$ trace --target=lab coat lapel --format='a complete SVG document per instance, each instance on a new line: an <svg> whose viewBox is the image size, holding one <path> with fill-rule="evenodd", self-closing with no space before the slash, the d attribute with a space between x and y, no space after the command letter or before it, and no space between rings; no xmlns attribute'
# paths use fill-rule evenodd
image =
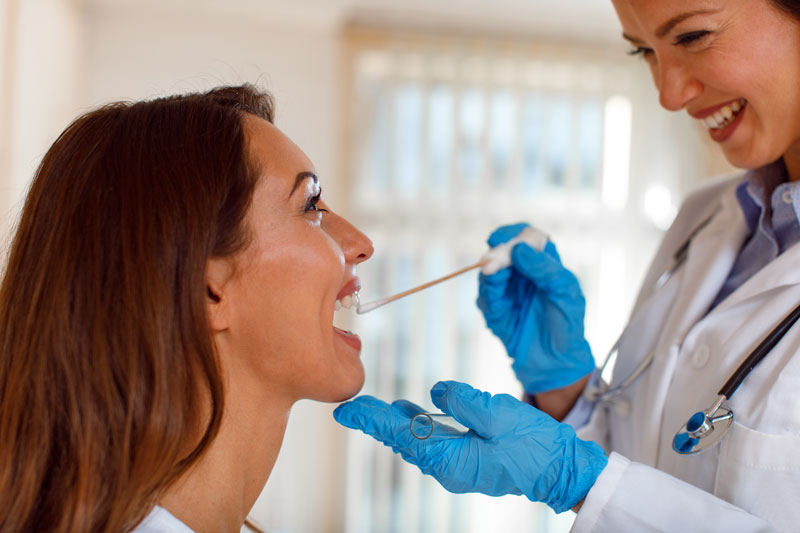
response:
<svg viewBox="0 0 800 533"><path fill-rule="evenodd" d="M735 189L729 189L720 200L719 211L709 224L691 240L680 289L671 313L666 321L664 331L673 342L681 342L688 331L707 311L726 279L748 234L746 222L735 195Z"/></svg>
<svg viewBox="0 0 800 533"><path fill-rule="evenodd" d="M769 290L779 287L800 284L800 246L800 242L788 249L752 276L717 306L713 312L722 311Z"/></svg>
<svg viewBox="0 0 800 533"><path fill-rule="evenodd" d="M673 306L666 320L657 344L657 351L652 367L643 377L642 389L649 392L641 396L637 412L637 421L642 427L643 441L640 450L644 463L657 465L661 425L661 417L652 413L662 413L668 390L678 357L680 344L691 327L703 317L728 275L748 232L745 220L735 196L735 189L731 188L719 199L719 210L709 224L694 236L690 244L686 261L681 274L680 287Z"/></svg>

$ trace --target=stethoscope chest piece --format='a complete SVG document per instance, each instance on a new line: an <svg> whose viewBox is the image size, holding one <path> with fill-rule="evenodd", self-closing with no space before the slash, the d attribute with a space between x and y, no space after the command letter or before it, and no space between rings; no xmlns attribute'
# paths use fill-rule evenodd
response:
<svg viewBox="0 0 800 533"><path fill-rule="evenodd" d="M680 454L694 454L704 450L716 444L725 434L733 422L733 413L727 407L721 407L721 398L710 410L696 412L677 432L673 439L672 447L674 451Z"/></svg>

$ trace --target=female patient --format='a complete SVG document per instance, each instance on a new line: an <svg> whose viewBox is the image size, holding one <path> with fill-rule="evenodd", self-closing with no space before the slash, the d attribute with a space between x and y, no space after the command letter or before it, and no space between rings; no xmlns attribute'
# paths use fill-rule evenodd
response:
<svg viewBox="0 0 800 533"><path fill-rule="evenodd" d="M301 398L335 403L354 395L363 384L359 337L332 327L335 302L359 289L356 266L372 255L372 244L363 234L325 207L313 166L301 150L272 125L272 100L249 85L150 101L108 105L74 121L46 154L31 185L10 253L0 295L0 528L6 531L238 531L267 480L278 454L291 406Z"/></svg>

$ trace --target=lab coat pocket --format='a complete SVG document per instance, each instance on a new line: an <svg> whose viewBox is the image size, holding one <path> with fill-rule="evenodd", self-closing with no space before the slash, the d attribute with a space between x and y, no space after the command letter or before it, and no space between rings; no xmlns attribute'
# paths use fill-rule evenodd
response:
<svg viewBox="0 0 800 533"><path fill-rule="evenodd" d="M734 422L727 436L722 438L715 490L717 496L749 512L766 520L781 531L800 532L800 458L800 436L767 434L753 430Z"/></svg>

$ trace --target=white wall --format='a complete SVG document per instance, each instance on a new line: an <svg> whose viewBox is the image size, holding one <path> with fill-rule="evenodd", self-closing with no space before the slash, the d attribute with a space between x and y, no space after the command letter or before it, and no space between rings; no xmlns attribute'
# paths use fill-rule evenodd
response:
<svg viewBox="0 0 800 533"><path fill-rule="evenodd" d="M0 157L0 234L6 236L22 200L30 179L41 157L63 128L76 115L78 98L78 83L81 73L79 46L82 19L74 2L44 0L5 0L2 10L6 24L2 36L2 74L0 100Z"/></svg>
<svg viewBox="0 0 800 533"><path fill-rule="evenodd" d="M246 82L256 82L274 94L277 105L277 125L305 150L325 179L336 165L335 128L338 110L337 63L338 51L335 26L318 20L310 24L263 15L247 17L222 11L192 11L156 7L134 8L127 5L115 8L90 8L86 14L86 101L92 103L122 98L137 98L203 89L222 84Z"/></svg>

